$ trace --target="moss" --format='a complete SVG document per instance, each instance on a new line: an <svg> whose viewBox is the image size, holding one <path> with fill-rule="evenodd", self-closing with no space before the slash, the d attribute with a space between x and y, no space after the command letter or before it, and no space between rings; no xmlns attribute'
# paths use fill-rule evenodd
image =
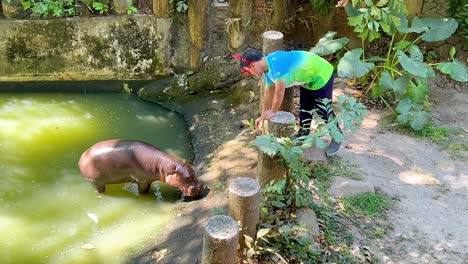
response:
<svg viewBox="0 0 468 264"><path fill-rule="evenodd" d="M152 43L153 39L149 28L145 27L140 27L133 18L129 18L121 25L112 24L110 32L111 39L115 39L119 45L112 48L118 49L119 58L122 63L122 70L125 74L129 73L131 74L152 76L156 72L161 72L163 68L162 64L158 58L154 48L156 44Z"/></svg>
<svg viewBox="0 0 468 264"><path fill-rule="evenodd" d="M43 23L23 24L19 24L16 29L6 40L6 51L8 63L14 68L32 69L37 73L58 71L64 67L67 60L64 54L69 54L73 49L75 26L74 24L66 21L54 21L47 24L47 27L43 27Z"/></svg>
<svg viewBox="0 0 468 264"><path fill-rule="evenodd" d="M113 59L115 56L115 51L110 44L108 40L102 37L91 36L86 33L82 38L82 40L85 44L85 48L93 59L89 60L84 60L83 63L87 63L94 67L98 69L111 68L115 67L115 60Z"/></svg>

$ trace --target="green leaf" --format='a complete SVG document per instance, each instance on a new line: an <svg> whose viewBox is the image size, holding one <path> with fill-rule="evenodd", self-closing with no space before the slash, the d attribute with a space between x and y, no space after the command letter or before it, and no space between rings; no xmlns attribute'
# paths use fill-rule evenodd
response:
<svg viewBox="0 0 468 264"><path fill-rule="evenodd" d="M256 137L252 145L258 147L261 151L270 156L274 156L279 150L280 149L280 145L277 141L276 137L272 135L264 135Z"/></svg>
<svg viewBox="0 0 468 264"><path fill-rule="evenodd" d="M389 1L390 0L381 0L375 4L375 6L380 7L384 7Z"/></svg>
<svg viewBox="0 0 468 264"><path fill-rule="evenodd" d="M456 59L454 59L453 62L450 62L439 64L436 68L442 72L442 73L447 74L454 80L462 82L467 82L468 80L468 68L467 66Z"/></svg>
<svg viewBox="0 0 468 264"><path fill-rule="evenodd" d="M409 23L407 17L403 15L400 15L399 17L401 22L399 26L397 26L397 28L398 32L403 33L420 33L428 30L429 29L428 26L425 25L421 23L415 22L417 23L414 22L419 20L418 19L416 16L412 21L412 26L413 27L409 28Z"/></svg>
<svg viewBox="0 0 468 264"><path fill-rule="evenodd" d="M417 85L419 86L410 85L410 87L408 89L408 94L413 102L417 104L424 104L427 100L427 98L429 94L429 87L427 83L421 82Z"/></svg>
<svg viewBox="0 0 468 264"><path fill-rule="evenodd" d="M429 114L425 111L415 111L410 113L410 123L411 127L415 130L420 130L424 128L424 127L427 123L429 119Z"/></svg>
<svg viewBox="0 0 468 264"><path fill-rule="evenodd" d="M403 51L399 50L398 52L397 50L398 58L398 59L401 65L405 70L414 75L423 78L434 78L435 74L432 68L427 65L423 62L413 60L413 59L408 57Z"/></svg>
<svg viewBox="0 0 468 264"><path fill-rule="evenodd" d="M378 98L384 94L384 92L381 86L377 84L372 87L372 97L374 98Z"/></svg>
<svg viewBox="0 0 468 264"><path fill-rule="evenodd" d="M317 137L315 143L315 145L317 148L324 149L327 145L324 141Z"/></svg>
<svg viewBox="0 0 468 264"><path fill-rule="evenodd" d="M411 109L411 101L409 98L405 98L405 99L399 101L399 102L396 108L397 113L399 113L397 120L400 124L407 124L409 120L409 112Z"/></svg>
<svg viewBox="0 0 468 264"><path fill-rule="evenodd" d="M249 258L249 259L253 257L255 254L255 250L252 246L247 252L247 258Z"/></svg>
<svg viewBox="0 0 468 264"><path fill-rule="evenodd" d="M394 48L394 50L403 50L410 46L411 45L413 44L409 41L403 40L401 41L397 42Z"/></svg>
<svg viewBox="0 0 468 264"><path fill-rule="evenodd" d="M456 53L456 50L454 46L452 46L450 50L450 54L449 52L450 56L450 58L453 60Z"/></svg>
<svg viewBox="0 0 468 264"><path fill-rule="evenodd" d="M320 56L324 56L332 54L340 50L349 43L349 39L345 37L337 39L334 39L337 33L335 32L328 32L325 36L320 39L315 47L311 48L310 51Z"/></svg>
<svg viewBox="0 0 468 264"><path fill-rule="evenodd" d="M270 232L271 229L267 228L263 229L260 229L257 233L257 238L260 238L266 235Z"/></svg>
<svg viewBox="0 0 468 264"><path fill-rule="evenodd" d="M379 84L381 92L390 91L392 91L394 86L394 81L392 77L388 71L384 71L381 75L379 82Z"/></svg>
<svg viewBox="0 0 468 264"><path fill-rule="evenodd" d="M338 75L341 77L347 77L351 78L356 77L361 77L367 74L371 69L376 66L372 63L362 62L360 59L364 50L360 49L355 49L347 52L340 61L338 65Z"/></svg>
<svg viewBox="0 0 468 264"><path fill-rule="evenodd" d="M410 54L412 60L420 62L423 62L424 58L423 55L418 46L414 45L412 45L409 50Z"/></svg>
<svg viewBox="0 0 468 264"><path fill-rule="evenodd" d="M364 17L362 13L361 15L351 16L348 18L348 25L353 26L358 26L362 24L363 23L363 19Z"/></svg>
<svg viewBox="0 0 468 264"><path fill-rule="evenodd" d="M351 17L355 17L359 15L360 15L360 13L357 8L353 7L355 6L354 4L352 5L347 4L345 7L345 10L347 14L348 18L348 21Z"/></svg>
<svg viewBox="0 0 468 264"><path fill-rule="evenodd" d="M430 42L446 40L448 38L453 34L454 34L458 27L458 23L455 19L451 18L421 18L415 17L412 22L413 27L421 28L425 28L425 32L421 37L422 40Z"/></svg>
<svg viewBox="0 0 468 264"><path fill-rule="evenodd" d="M395 94L396 99L402 99L405 95L410 84L411 76L407 73L405 73L398 79L394 82L393 86L393 90Z"/></svg>
<svg viewBox="0 0 468 264"><path fill-rule="evenodd" d="M286 204L280 201L272 201L272 205L279 208L282 208L286 206Z"/></svg>
<svg viewBox="0 0 468 264"><path fill-rule="evenodd" d="M344 136L342 132L335 126L337 125L333 125L333 127L330 127L330 135L334 140L338 142L342 142L344 140Z"/></svg>
<svg viewBox="0 0 468 264"><path fill-rule="evenodd" d="M41 14L41 15L46 13L47 11L47 7L44 3L40 2L41 3L37 3L33 6L32 10L34 13Z"/></svg>

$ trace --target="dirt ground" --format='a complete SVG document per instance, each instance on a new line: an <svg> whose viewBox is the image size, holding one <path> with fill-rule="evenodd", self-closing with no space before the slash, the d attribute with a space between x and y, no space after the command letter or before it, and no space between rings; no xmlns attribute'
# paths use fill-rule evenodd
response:
<svg viewBox="0 0 468 264"><path fill-rule="evenodd" d="M352 133L346 132L346 141L337 155L341 160L353 164L366 181L372 184L383 193L398 198L388 215L389 228L383 238L378 239L374 238L357 237L357 247L366 247L378 262L385 263L468 263L468 164L465 159L452 159L448 153L429 141L386 130L379 124L385 112L378 110L371 110L362 127L357 131ZM222 210L226 210L227 200L227 188L231 180L237 177L255 177L257 152L248 145L253 139L242 120L248 120L256 110L256 103L236 109L222 107L222 102L214 98L207 98L204 104L206 108L194 114L189 112L195 155L195 166L202 180L208 187L207 196L200 200L180 204L175 218L168 226L167 232L154 246L128 262L131 263L200 263L203 239L203 226L210 217ZM433 106L434 121L442 125L464 129L460 136L465 136L468 129L467 117L468 113L468 85L454 84L440 77L431 84L431 99ZM341 81L336 86L337 93L345 87L345 81Z"/></svg>
<svg viewBox="0 0 468 264"><path fill-rule="evenodd" d="M384 263L468 263L468 163L462 159L453 159L439 147L425 140L383 130L379 125L382 115L381 111L371 111L361 128L355 133L346 133L345 147L339 151L338 156L349 162L356 164L365 180L389 195L398 197L398 201L390 212L388 221L394 228L384 239L370 241L371 251ZM463 129L464 133L460 134L466 142L468 107L468 86L454 84L440 77L431 84L431 100L433 104L434 122L445 126Z"/></svg>

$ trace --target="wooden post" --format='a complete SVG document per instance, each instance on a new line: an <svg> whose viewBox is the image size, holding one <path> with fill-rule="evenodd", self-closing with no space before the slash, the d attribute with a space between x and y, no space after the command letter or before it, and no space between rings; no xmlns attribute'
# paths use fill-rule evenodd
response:
<svg viewBox="0 0 468 264"><path fill-rule="evenodd" d="M245 238L244 234L254 239L255 239L259 217L260 197L261 197L259 181L249 178L241 177L232 181L229 187L229 214L234 220L238 222L240 226L239 243L241 250L246 249Z"/></svg>
<svg viewBox="0 0 468 264"><path fill-rule="evenodd" d="M208 8L209 0L188 0L188 14L190 37L191 42L190 65L190 69L195 69L199 67L204 52L207 46L208 24Z"/></svg>
<svg viewBox="0 0 468 264"><path fill-rule="evenodd" d="M203 239L202 264L235 264L236 262L237 251L239 232L239 226L231 217L223 215L219 215L209 218L205 227L204 237Z"/></svg>
<svg viewBox="0 0 468 264"><path fill-rule="evenodd" d="M288 1L282 0L273 0L273 10L272 25L274 30L282 30L284 27L285 20L287 19L288 15Z"/></svg>
<svg viewBox="0 0 468 264"><path fill-rule="evenodd" d="M257 167L257 174L258 180L261 186L264 187L272 180L275 180L277 182L286 177L288 169L286 165L276 156L271 157L264 153L259 151ZM280 111L270 120L263 122L263 134L272 134L278 137L289 137L293 135L294 131L295 121L295 117L292 113L288 112Z"/></svg>
<svg viewBox="0 0 468 264"><path fill-rule="evenodd" d="M229 0L229 17L230 21L228 21L227 26L228 35L229 41L229 50L234 51L244 48L248 35L248 31L245 27L252 19L252 14L254 3L254 1L250 0Z"/></svg>
<svg viewBox="0 0 468 264"><path fill-rule="evenodd" d="M169 0L153 0L153 12L154 16L159 17L169 17L170 11L170 9Z"/></svg>
<svg viewBox="0 0 468 264"><path fill-rule="evenodd" d="M263 55L265 56L275 51L283 49L283 33L276 31L267 31L262 34L263 42ZM285 93L282 104L281 103L280 111L292 112L293 110L294 90L291 86L290 88L286 88ZM260 114L262 109L263 99L263 95L265 87L263 77L258 85L261 85L260 94Z"/></svg>
<svg viewBox="0 0 468 264"><path fill-rule="evenodd" d="M3 15L7 18L22 18L25 14L25 12L20 0L1 0L2 9Z"/></svg>

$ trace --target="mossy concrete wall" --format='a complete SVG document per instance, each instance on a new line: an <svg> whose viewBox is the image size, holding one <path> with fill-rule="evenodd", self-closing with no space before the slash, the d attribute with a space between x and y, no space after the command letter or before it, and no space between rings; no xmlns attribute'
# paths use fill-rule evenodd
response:
<svg viewBox="0 0 468 264"><path fill-rule="evenodd" d="M171 18L159 18L149 15L134 15L126 16L65 19L35 20L0 20L0 81L57 80L102 80L125 79L151 79L170 74L171 70Z"/></svg>

